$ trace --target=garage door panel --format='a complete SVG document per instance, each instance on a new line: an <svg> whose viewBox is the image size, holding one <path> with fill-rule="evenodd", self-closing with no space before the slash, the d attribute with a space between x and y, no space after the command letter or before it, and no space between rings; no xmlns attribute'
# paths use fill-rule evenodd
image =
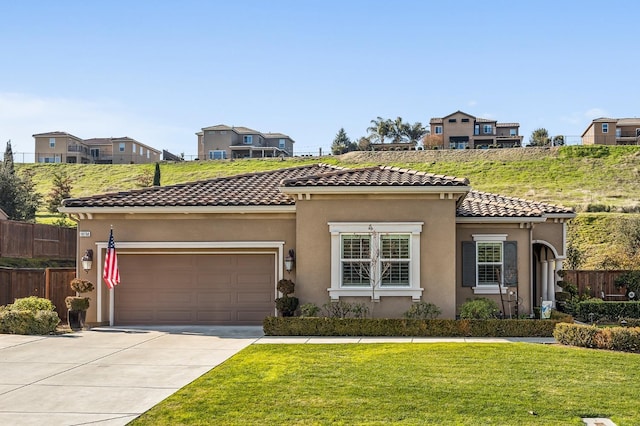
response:
<svg viewBox="0 0 640 426"><path fill-rule="evenodd" d="M210 255L178 254L130 255L119 253L119 264L122 283L115 288L115 323L120 324L261 324L265 316L273 315L275 294L275 254L244 255L240 254Z"/></svg>

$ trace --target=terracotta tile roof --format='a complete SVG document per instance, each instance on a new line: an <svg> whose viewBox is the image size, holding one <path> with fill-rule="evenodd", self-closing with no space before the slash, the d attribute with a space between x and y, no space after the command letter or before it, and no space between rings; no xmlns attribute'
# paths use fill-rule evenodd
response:
<svg viewBox="0 0 640 426"><path fill-rule="evenodd" d="M205 206L254 206L277 205L291 205L295 204L293 199L279 191L280 182L284 179L318 174L335 168L325 165L315 165L232 176L175 185L147 188L123 192L105 194L73 199L68 199L63 202L63 207L168 207L177 206L182 207Z"/></svg>
<svg viewBox="0 0 640 426"><path fill-rule="evenodd" d="M307 187L311 186L316 187L339 186L467 186L470 182L465 178L459 178L422 172L394 167L377 166L377 167L362 168L356 169L339 169L317 175L313 175L283 180L282 185L286 187Z"/></svg>
<svg viewBox="0 0 640 426"><path fill-rule="evenodd" d="M496 127L519 127L519 123L496 123Z"/></svg>
<svg viewBox="0 0 640 426"><path fill-rule="evenodd" d="M547 214L572 214L573 210L562 206L554 205L540 202L509 197L471 190L462 201L457 210L457 217L541 217Z"/></svg>
<svg viewBox="0 0 640 426"><path fill-rule="evenodd" d="M312 165L239 175L168 186L156 187L63 200L64 208L145 207L290 206L295 204L295 199L282 192L280 187L373 187L377 186L396 187L416 186L445 187L451 186L466 187L470 183L467 179L384 166L350 169L322 164ZM457 208L457 217L466 217L485 218L541 217L547 214L570 214L574 212L564 207L470 190Z"/></svg>
<svg viewBox="0 0 640 426"><path fill-rule="evenodd" d="M39 136L68 136L73 137L79 139L78 137L67 132L61 131L51 131L53 132L48 132L36 134L31 135L34 137Z"/></svg>

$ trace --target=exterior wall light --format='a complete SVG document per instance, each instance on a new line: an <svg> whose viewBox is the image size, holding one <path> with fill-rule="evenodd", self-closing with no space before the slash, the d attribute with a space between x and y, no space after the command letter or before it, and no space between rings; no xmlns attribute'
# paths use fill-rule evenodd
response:
<svg viewBox="0 0 640 426"><path fill-rule="evenodd" d="M84 255L81 260L82 262L82 266L85 272L88 273L89 269L90 271L92 267L93 255L93 250L91 249L87 249Z"/></svg>
<svg viewBox="0 0 640 426"><path fill-rule="evenodd" d="M295 261L295 257L294 250L290 249L287 256L286 257L284 262L285 264L285 268L287 272L291 272L294 266Z"/></svg>

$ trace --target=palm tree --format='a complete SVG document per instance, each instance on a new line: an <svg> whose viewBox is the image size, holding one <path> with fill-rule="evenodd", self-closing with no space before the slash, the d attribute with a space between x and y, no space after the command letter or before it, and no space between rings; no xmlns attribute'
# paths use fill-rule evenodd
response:
<svg viewBox="0 0 640 426"><path fill-rule="evenodd" d="M391 134L392 128L392 123L389 119L384 119L378 115L377 119L371 120L372 126L368 127L367 131L371 133L371 137L378 140L380 143L384 143L385 139Z"/></svg>
<svg viewBox="0 0 640 426"><path fill-rule="evenodd" d="M418 141L422 139L426 135L430 132L423 126L421 122L416 122L412 124L406 123L404 130L404 136L406 136L410 142L416 145Z"/></svg>
<svg viewBox="0 0 640 426"><path fill-rule="evenodd" d="M409 125L408 123L404 123L401 117L397 117L391 124L392 128L391 129L391 136L394 143L399 143L403 142L405 135L406 130Z"/></svg>

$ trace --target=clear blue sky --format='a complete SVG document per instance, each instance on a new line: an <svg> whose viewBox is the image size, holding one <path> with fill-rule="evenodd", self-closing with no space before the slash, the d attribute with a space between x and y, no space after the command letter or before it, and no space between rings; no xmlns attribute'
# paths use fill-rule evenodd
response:
<svg viewBox="0 0 640 426"><path fill-rule="evenodd" d="M442 117L457 110L503 122L519 122L526 141L535 128L546 127L551 135L579 136L594 117L640 117L640 57L638 53L640 1L580 1L349 1L317 0L151 1L56 1L0 1L0 143L11 139L14 152L34 152L33 133L62 130L83 138L127 135L154 147L188 155L197 154L196 133L203 127L219 124L249 127L264 132L282 132L294 138L296 153L327 151L341 126L353 140L365 135L371 119L401 117L406 121L428 124L430 117Z"/></svg>

